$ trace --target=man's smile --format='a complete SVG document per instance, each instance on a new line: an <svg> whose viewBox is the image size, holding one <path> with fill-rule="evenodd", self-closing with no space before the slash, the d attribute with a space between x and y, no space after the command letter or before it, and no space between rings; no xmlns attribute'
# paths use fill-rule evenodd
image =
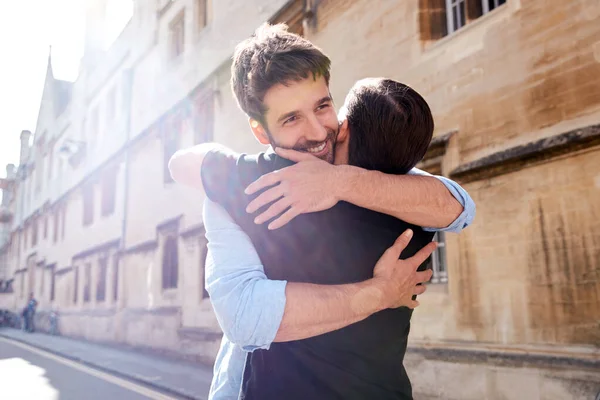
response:
<svg viewBox="0 0 600 400"><path fill-rule="evenodd" d="M313 154L317 155L325 150L327 146L327 141L325 141L320 144L316 146L305 149L305 151Z"/></svg>

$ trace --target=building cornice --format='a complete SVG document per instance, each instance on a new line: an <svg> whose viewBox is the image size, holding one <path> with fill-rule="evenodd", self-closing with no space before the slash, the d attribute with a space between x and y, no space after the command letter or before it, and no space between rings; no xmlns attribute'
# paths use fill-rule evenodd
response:
<svg viewBox="0 0 600 400"><path fill-rule="evenodd" d="M450 177L462 183L482 180L522 169L541 162L550 160L563 155L593 147L600 144L600 124L577 129L500 151L460 166L450 173Z"/></svg>

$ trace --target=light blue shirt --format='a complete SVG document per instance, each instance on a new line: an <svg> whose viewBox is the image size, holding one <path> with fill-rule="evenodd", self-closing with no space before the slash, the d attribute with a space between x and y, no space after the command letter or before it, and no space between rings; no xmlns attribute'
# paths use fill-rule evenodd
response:
<svg viewBox="0 0 600 400"><path fill-rule="evenodd" d="M273 341L281 323L286 302L285 291L286 282L267 279L260 259L249 237L232 219L220 205L206 199L204 203L203 217L208 243L208 251L206 263L206 284L216 316L224 334L214 366L214 373L209 396L209 400L238 399L240 390L246 354L256 349L268 349ZM437 176L464 208L460 216L450 225L444 229L424 228L430 231L458 232L470 225L475 215L475 205L468 193L458 183L443 177ZM423 171L413 169L408 173L418 175L430 175Z"/></svg>

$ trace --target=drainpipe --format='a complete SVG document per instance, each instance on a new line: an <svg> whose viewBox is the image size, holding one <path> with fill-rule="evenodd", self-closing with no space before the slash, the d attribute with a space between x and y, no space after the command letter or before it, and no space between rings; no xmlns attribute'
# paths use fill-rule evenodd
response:
<svg viewBox="0 0 600 400"><path fill-rule="evenodd" d="M119 246L120 258L124 253L126 246L127 223L128 219L127 211L129 194L130 149L130 144L132 127L133 91L133 85L134 73L137 66L154 48L158 42L158 34L157 27L154 27L153 38L141 54L132 62L131 66L124 71L124 78L127 82L126 89L126 103L128 108L125 119L125 128L126 132L124 155L124 186L123 207L120 244ZM124 278L125 274L120 274L123 278L119 283L119 293L117 293L117 312L119 308L118 304L124 305L124 301L123 296L118 295L125 292L126 283ZM122 337L120 330L122 323L117 322L117 341L121 341ZM121 264L119 264L119 271L124 271ZM134 9L134 20L136 17L137 9Z"/></svg>
<svg viewBox="0 0 600 400"><path fill-rule="evenodd" d="M126 97L127 111L125 121L126 138L125 139L124 166L123 205L122 216L121 237L119 249L120 252L123 256L126 245L127 223L127 214L129 189L129 171L130 149L132 105L133 77L134 68L130 67L124 71L126 83ZM117 303L123 304L123 300L119 292L117 295ZM118 288L120 293L124 288L124 282L119 282ZM119 269L120 271L122 266L119 262Z"/></svg>

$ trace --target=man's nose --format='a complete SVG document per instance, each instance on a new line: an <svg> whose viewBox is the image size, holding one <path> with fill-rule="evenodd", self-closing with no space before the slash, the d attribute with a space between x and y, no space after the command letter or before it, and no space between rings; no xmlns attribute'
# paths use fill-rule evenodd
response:
<svg viewBox="0 0 600 400"><path fill-rule="evenodd" d="M327 128L323 124L316 116L312 116L309 120L310 124L306 137L307 140L314 141L318 141L318 142L326 140L327 136Z"/></svg>

